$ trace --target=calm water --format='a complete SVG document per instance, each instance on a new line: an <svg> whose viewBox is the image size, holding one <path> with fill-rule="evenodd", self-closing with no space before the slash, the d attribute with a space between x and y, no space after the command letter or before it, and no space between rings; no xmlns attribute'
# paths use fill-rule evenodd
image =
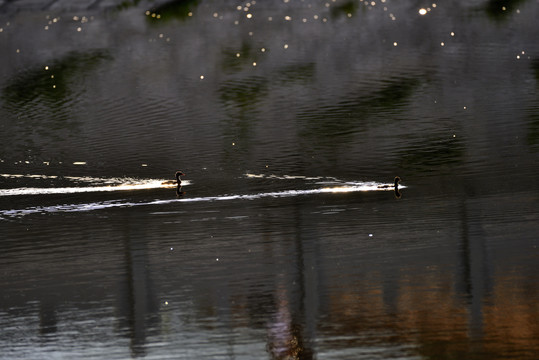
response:
<svg viewBox="0 0 539 360"><path fill-rule="evenodd" d="M439 4L416 1L165 1L0 1L0 359L178 359L534 359L539 351L539 54L538 1L445 1ZM179 198L174 186L163 185L179 168L186 173ZM391 184L396 174L403 179L399 192L379 186Z"/></svg>

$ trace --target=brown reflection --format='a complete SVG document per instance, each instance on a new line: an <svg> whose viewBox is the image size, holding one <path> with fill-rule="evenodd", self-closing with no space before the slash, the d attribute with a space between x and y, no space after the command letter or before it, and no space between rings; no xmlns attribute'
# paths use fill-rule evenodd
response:
<svg viewBox="0 0 539 360"><path fill-rule="evenodd" d="M426 358L468 358L481 359L506 358L533 358L532 349L539 350L539 307L534 300L539 296L539 292L533 278L523 277L520 269L510 273L500 270L496 273L492 269L484 226L477 214L468 209L469 205L464 202L459 209L461 213L462 241L458 256L459 260L454 273L439 265L398 267L388 265L385 271L369 271L353 277L353 280L335 288L330 295L327 313L329 317L320 327L328 337L338 339L331 342L331 348L342 348L374 344L414 345L414 352Z"/></svg>
<svg viewBox="0 0 539 360"><path fill-rule="evenodd" d="M402 268L399 272L400 277L382 289L377 285L383 281L380 274L369 274L352 286L348 287L351 291L344 289L333 294L330 299L330 323L339 324L339 329L329 329L329 332L343 335L348 334L364 337L366 345L371 342L380 343L387 342L397 344L409 343L418 345L420 354L428 356L438 356L441 352L441 345L445 347L444 352L457 353L461 350L461 344L467 341L467 310L455 301L451 278L445 278L443 271L437 269L421 274L410 274ZM335 340L333 346L342 347L352 345L347 343L352 340Z"/></svg>
<svg viewBox="0 0 539 360"><path fill-rule="evenodd" d="M485 333L496 333L501 341L488 342L485 346L489 352L498 354L511 353L521 358L535 358L539 349L539 304L531 299L538 299L539 292L536 282L524 283L519 274L515 273L499 273L492 295L492 301L484 307L483 315ZM530 349L535 349L534 353Z"/></svg>

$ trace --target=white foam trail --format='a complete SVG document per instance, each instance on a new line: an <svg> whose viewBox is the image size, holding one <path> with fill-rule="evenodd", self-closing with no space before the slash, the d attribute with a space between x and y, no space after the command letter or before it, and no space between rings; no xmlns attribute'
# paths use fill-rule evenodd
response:
<svg viewBox="0 0 539 360"><path fill-rule="evenodd" d="M120 178L105 178L85 177L63 176L50 175L32 174L0 174L0 177L11 178L22 178L45 179L58 179L62 178L77 181L82 181L90 183L123 183L127 181L124 177L124 179ZM127 179L128 180L135 180L133 179Z"/></svg>
<svg viewBox="0 0 539 360"><path fill-rule="evenodd" d="M41 207L32 207L24 209L0 210L0 219L3 217L18 217L38 213L75 212L81 212L98 210L112 208L159 205L174 203L178 202L182 203L224 201L239 200L253 200L271 197L279 198L326 193L346 193L368 191L393 191L393 188L380 188L378 183L368 182L370 183L356 183L356 185L337 186L303 190L290 190L250 194L236 194L215 196L172 199L156 200L148 202L125 202L121 200L97 202L82 204L69 204Z"/></svg>
<svg viewBox="0 0 539 360"><path fill-rule="evenodd" d="M316 180L329 179L334 181L338 181L336 178L332 177L323 177L319 176L311 177L299 175L281 175L271 174L267 175L265 174L261 174L245 173L244 176L248 178L268 178L270 179L289 180L299 179L304 180Z"/></svg>
<svg viewBox="0 0 539 360"><path fill-rule="evenodd" d="M104 192L127 191L176 187L176 184L162 180L138 180L136 183L135 180L129 180L127 181L124 179L122 184L118 185L97 186L75 187L40 188L29 187L6 189L0 189L0 196L35 195L60 194L84 193L93 192ZM182 186L189 185L190 181L182 180Z"/></svg>

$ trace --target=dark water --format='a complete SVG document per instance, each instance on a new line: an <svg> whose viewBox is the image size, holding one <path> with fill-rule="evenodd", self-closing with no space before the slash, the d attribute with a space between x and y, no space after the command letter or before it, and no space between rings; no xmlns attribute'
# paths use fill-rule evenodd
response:
<svg viewBox="0 0 539 360"><path fill-rule="evenodd" d="M151 1L0 1L0 359L146 358L271 359L534 359L539 351L539 169L539 26L537 1L447 1L435 4L418 1ZM179 198L174 187L161 185L179 169L187 173ZM403 178L400 194L379 185L391 184L396 174Z"/></svg>

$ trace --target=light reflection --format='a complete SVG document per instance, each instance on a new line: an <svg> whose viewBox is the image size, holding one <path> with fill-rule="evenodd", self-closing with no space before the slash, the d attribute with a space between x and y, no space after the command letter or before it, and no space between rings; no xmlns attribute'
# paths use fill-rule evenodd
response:
<svg viewBox="0 0 539 360"><path fill-rule="evenodd" d="M102 192L130 191L141 190L146 190L162 188L171 188L177 185L175 181L155 180L145 180L138 183L129 183L117 185L94 186L76 187L39 188L32 187L28 187L8 189L0 189L0 196L42 195L57 194L70 194L79 193ZM182 180L182 185L189 185L189 181Z"/></svg>

